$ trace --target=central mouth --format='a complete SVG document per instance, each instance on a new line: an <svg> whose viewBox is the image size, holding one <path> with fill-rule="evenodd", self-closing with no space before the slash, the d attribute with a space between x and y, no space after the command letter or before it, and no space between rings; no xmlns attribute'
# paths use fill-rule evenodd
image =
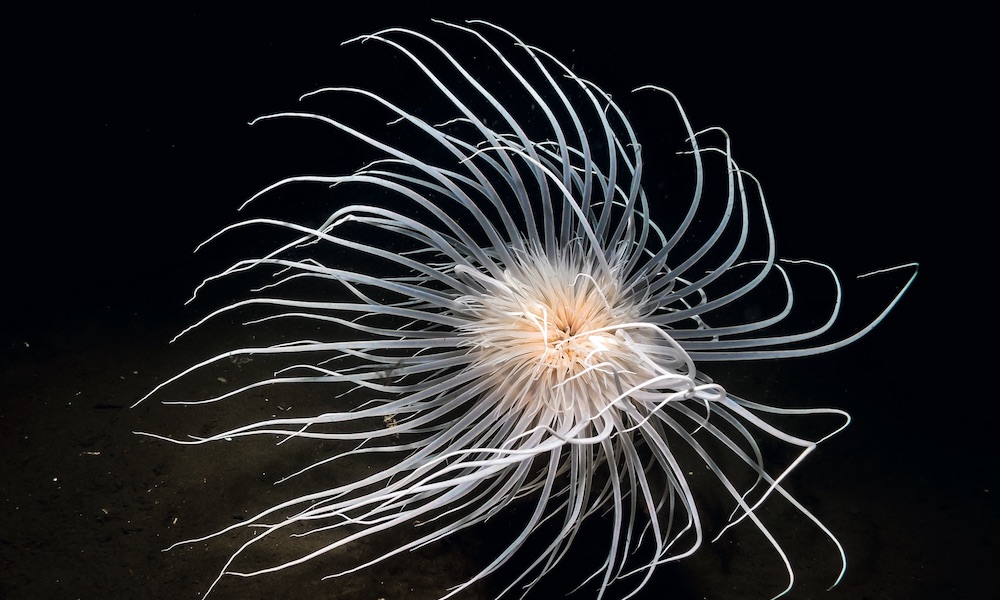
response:
<svg viewBox="0 0 1000 600"><path fill-rule="evenodd" d="M517 396L523 403L547 407L557 414L582 410L587 414L605 407L634 383L652 375L636 347L650 341L648 333L634 330L639 311L636 305L620 293L620 282L611 274L601 272L573 256L548 257L533 253L517 264L509 267L496 279L477 272L475 279L483 293L461 298L468 324L463 328L477 356L476 363L494 369L495 385L504 386L506 397Z"/></svg>
<svg viewBox="0 0 1000 600"><path fill-rule="evenodd" d="M553 304L537 304L531 312L522 316L520 325L528 331L534 331L537 336L537 360L540 365L561 371L563 375L569 376L582 372L602 352L607 351L614 335L607 328L615 322L609 306L595 309L587 304L594 299L589 297L576 298L572 296L573 289L568 289L565 298ZM581 309L587 310L588 314L580 314Z"/></svg>

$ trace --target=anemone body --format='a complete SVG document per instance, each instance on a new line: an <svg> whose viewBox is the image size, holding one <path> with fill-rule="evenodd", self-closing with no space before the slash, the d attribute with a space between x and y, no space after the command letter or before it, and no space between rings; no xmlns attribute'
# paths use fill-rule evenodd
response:
<svg viewBox="0 0 1000 600"><path fill-rule="evenodd" d="M641 181L644 166L640 146L622 109L594 84L579 78L560 61L496 26L474 21L466 25L438 24L492 64L505 83L492 86L444 46L413 30L389 29L351 41L389 46L436 90L435 104L451 116L433 122L373 91L348 87L320 89L302 98L309 104L349 96L385 116L383 131L362 129L333 114L310 111L275 113L255 120L301 119L369 145L380 157L349 175L296 175L276 182L249 199L257 204L293 186L315 189L333 209L317 226L270 218L249 219L223 229L267 228L287 237L272 251L239 261L202 285L255 272L272 279L248 298L223 307L189 329L223 313L262 309L266 315L247 326L276 328L292 319L339 330L331 339L290 339L278 344L239 348L208 359L158 385L150 394L168 394L170 383L230 358L265 355L286 362L273 376L215 397L175 403L216 402L266 387L274 395L290 384L322 384L365 401L313 415L270 419L179 443L199 444L248 436L344 441L348 449L299 470L333 466L346 457L378 452L396 457L391 468L280 504L200 540L245 527L257 534L232 554L219 576L264 574L327 555L333 578L488 520L515 500L529 507L524 524L477 576L450 589L448 597L503 566L518 551L535 553L529 565L506 588L529 587L564 557L581 524L597 513L611 532L607 556L589 577L602 597L618 581L625 597L641 589L658 565L690 555L704 542L702 519L677 448L705 465L731 497L730 526L748 520L765 535L788 571L787 591L793 583L791 562L757 513L769 497L782 496L824 532L843 560L837 539L782 487L781 482L821 440L845 426L850 418L838 409L768 407L733 396L699 370L703 362L805 356L846 346L881 321L903 292L864 327L846 336L828 337L840 307L840 284L831 268L805 261L802 267L828 273L833 297L822 324L800 332L783 327L795 307L790 264L778 261L768 212L759 183L736 165L724 130L694 131L674 94L658 87L640 88L640 93L661 95L665 117L683 125L693 187L670 228L658 227ZM266 537L302 530L344 533L291 561L241 572L239 557ZM334 550L387 530L414 526L412 540L362 564L345 564ZM833 414L839 423L824 435L810 439L782 431L772 417ZM732 307L769 285L770 313L751 322L734 320ZM759 446L760 437L770 437L794 449L793 460L770 466ZM707 161L719 167L721 196L705 199ZM734 479L716 458L720 450L752 476ZM410 146L394 145L384 131L405 132ZM320 292L319 299L295 297L303 283ZM707 215L713 224L693 239L694 223ZM530 111L530 128L518 119Z"/></svg>

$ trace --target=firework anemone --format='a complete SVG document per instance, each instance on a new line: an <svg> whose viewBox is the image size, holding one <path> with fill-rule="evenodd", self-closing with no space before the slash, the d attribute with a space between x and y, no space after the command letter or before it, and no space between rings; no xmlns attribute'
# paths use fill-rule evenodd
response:
<svg viewBox="0 0 1000 600"><path fill-rule="evenodd" d="M840 310L841 285L832 269L816 262L778 260L770 218L759 182L735 163L727 134L718 128L695 131L673 93L655 86L638 88L662 98L686 130L686 155L693 173L693 193L667 230L654 223L642 180L642 150L622 109L595 85L578 77L558 59L489 23L440 24L467 37L504 82L491 86L446 47L418 32L392 28L349 41L385 44L410 62L438 94L434 105L450 115L435 121L370 90L346 87L317 89L302 99L352 98L385 118L381 134L316 111L282 112L254 120L299 119L330 127L378 152L380 157L348 175L298 175L275 182L248 199L249 204L292 188L323 186L337 208L317 225L274 218L252 218L227 227L210 239L249 227L271 228L288 237L273 250L237 262L198 287L255 273L270 279L249 298L222 307L181 334L234 310L254 313L247 325L306 322L318 336L231 350L198 363L153 388L147 398L183 377L226 360L255 356L284 362L270 376L214 397L169 402L194 405L299 384L334 384L352 406L305 416L268 419L185 441L147 434L186 445L250 436L345 441L348 449L312 462L293 476L364 454L396 457L390 468L279 504L194 542L246 527L256 534L233 553L209 591L227 574L248 576L285 569L378 534L419 523L411 539L376 557L333 568L337 577L483 522L516 501L529 506L524 524L480 574L450 589L447 598L502 567L520 549L535 556L506 589L532 586L562 559L587 517L601 513L611 532L607 555L591 576L602 596L619 579L629 596L643 587L657 566L692 554L705 537L698 502L680 460L703 462L731 497L732 515L724 530L747 519L766 536L788 571L787 593L794 579L790 561L757 513L767 498L780 495L827 535L847 568L843 550L832 533L782 487L782 481L821 441L846 426L850 417L839 409L770 407L733 396L699 369L704 362L807 356L846 346L875 327L898 301L913 277L877 316L850 334L829 337ZM825 272L835 293L829 313L812 328L789 330L794 298L790 268ZM293 561L241 571L238 561L249 548L281 531L321 541ZM774 419L816 414L837 416L837 426L807 438L778 427ZM759 440L768 437L795 450L777 468L766 461ZM748 322L734 305L763 294L774 308ZM708 162L725 178L722 198L704 199ZM719 459L720 452L751 476L736 478ZM711 218L712 226L695 236L695 223Z"/></svg>

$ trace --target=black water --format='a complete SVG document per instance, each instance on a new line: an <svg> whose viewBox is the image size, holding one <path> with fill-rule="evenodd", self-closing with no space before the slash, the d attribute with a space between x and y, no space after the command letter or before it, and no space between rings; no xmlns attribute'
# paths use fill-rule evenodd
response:
<svg viewBox="0 0 1000 600"><path fill-rule="evenodd" d="M430 31L429 16L458 17L420 4L394 17L375 5L366 16L171 14L77 14L29 28L33 45L20 45L9 114L11 172L7 175L0 375L0 598L199 598L237 542L229 538L162 553L174 541L211 532L295 489L270 485L287 470L288 456L257 446L215 445L185 449L132 435L136 429L195 436L225 413L131 404L162 379L219 348L239 346L240 329L220 327L190 342L169 346L170 336L220 304L181 305L195 284L234 255L190 252L198 242L237 218L234 208L256 190L281 176L310 170L340 173L360 166L316 140L315 162L300 167L290 158L313 151L282 146L290 137L244 123L259 114L296 107L297 94L322 85L368 82L388 75L338 47L349 36L396 24ZM792 29L759 15L677 14L673 20L623 14L562 19L524 16L511 6L509 16L490 17L566 60L621 100L640 83L660 83L678 93L698 127L721 124L732 133L739 162L763 179L774 217L781 255L831 261L845 276L916 259L924 263L919 280L895 312L869 338L827 357L712 368L708 372L746 398L788 405L833 406L851 411L855 422L804 462L789 487L843 542L850 566L840 587L824 592L839 568L834 550L809 522L778 507L765 516L791 558L799 581L788 598L877 599L982 597L996 556L998 482L989 411L995 399L988 372L979 367L993 329L979 313L985 220L976 199L977 145L965 136L978 126L975 84L947 66L974 59L974 49L951 54L881 14L860 21L813 15ZM436 598L448 584L488 563L510 523L501 521L332 583L318 580L333 569L323 564L252 580L226 579L215 598ZM745 524L689 559L662 569L638 598L768 598L783 587L783 567L760 534ZM599 518L566 560L530 597L556 598L572 589L587 561L604 555ZM891 278L856 292L887 300L899 283ZM487 598L502 588L502 576L475 587L464 598ZM872 306L848 296L844 308L858 322ZM653 155L656 135L639 133ZM950 94L959 80L970 89Z"/></svg>

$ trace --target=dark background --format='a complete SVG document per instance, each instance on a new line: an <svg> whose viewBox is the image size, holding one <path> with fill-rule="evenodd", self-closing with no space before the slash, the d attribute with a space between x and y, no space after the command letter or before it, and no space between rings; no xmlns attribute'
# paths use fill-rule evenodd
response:
<svg viewBox="0 0 1000 600"><path fill-rule="evenodd" d="M159 380L227 341L202 339L180 349L166 345L171 335L218 305L181 306L195 285L221 265L219 257L191 254L196 244L238 217L235 208L255 191L285 175L307 171L295 161L314 149L282 147L268 129L246 126L257 115L297 107L297 95L324 85L370 85L389 77L405 90L405 74L383 71L366 48L339 46L349 37L397 24L435 34L430 18L492 20L568 62L629 109L629 90L650 82L676 91L696 128L720 124L731 134L738 162L764 182L782 256L830 262L844 277L913 260L922 263L918 281L897 309L869 337L831 356L711 370L731 376L737 392L756 400L792 397L807 405L844 407L855 417L851 428L821 448L796 475L805 501L846 545L850 567L841 587L823 592L837 570L830 548L802 533L803 521L788 524L789 552L801 580L788 598L972 598L987 589L988 567L996 559L996 465L990 413L996 399L986 361L994 329L989 304L995 188L984 185L993 153L984 39L976 32L983 15L812 8L789 13L665 8L655 15L633 5L571 6L533 4L462 10L421 2L402 9L376 3L318 12L289 8L260 13L176 9L11 15L6 55L6 183L4 191L0 388L1 520L0 598L195 598L228 553L158 552L173 541L211 531L222 520L252 508L220 487L185 487L213 475L216 459L238 471L242 461L148 442L129 433L140 426L181 435L205 419L127 407ZM767 598L781 589L782 568L758 534L739 529L690 559L662 570L640 598ZM344 582L315 584L323 569L267 582L231 581L220 597L415 598L442 592L418 588L448 570L454 557L482 565L498 550L479 534L392 564L393 589L375 573ZM339 174L358 167L341 149L316 147L315 165ZM571 590L578 578L571 568L550 577L540 599ZM649 114L636 118L639 139L652 148L659 138ZM864 288L887 301L899 281ZM485 598L501 589L496 583L475 590Z"/></svg>

